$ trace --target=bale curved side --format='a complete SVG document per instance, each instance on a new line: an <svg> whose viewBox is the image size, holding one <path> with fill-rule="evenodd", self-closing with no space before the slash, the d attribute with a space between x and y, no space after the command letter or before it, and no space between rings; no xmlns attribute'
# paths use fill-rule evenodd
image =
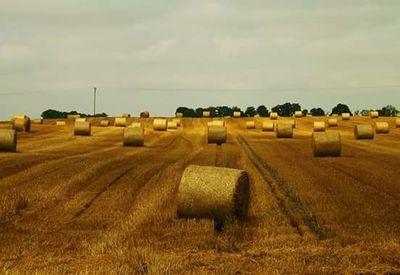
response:
<svg viewBox="0 0 400 275"><path fill-rule="evenodd" d="M341 155L341 140L340 133L335 131L336 132L314 132L312 138L312 146L315 158L316 157L326 157L330 156L332 157L336 157Z"/></svg>
<svg viewBox="0 0 400 275"><path fill-rule="evenodd" d="M177 129L178 127L177 123L173 121L168 121L167 124L167 129Z"/></svg>
<svg viewBox="0 0 400 275"><path fill-rule="evenodd" d="M226 142L227 132L226 127L224 126L219 126L213 125L209 127L208 128L208 143L215 143L219 145Z"/></svg>
<svg viewBox="0 0 400 275"><path fill-rule="evenodd" d="M277 120L278 118L278 113L274 112L271 112L270 115L270 119L273 120Z"/></svg>
<svg viewBox="0 0 400 275"><path fill-rule="evenodd" d="M17 118L14 120L13 127L16 131L21 131L30 132L31 128L31 121L29 117L25 117L27 118Z"/></svg>
<svg viewBox="0 0 400 275"><path fill-rule="evenodd" d="M0 129L0 151L7 152L14 152L16 151L17 143L17 132L16 130L4 129Z"/></svg>
<svg viewBox="0 0 400 275"><path fill-rule="evenodd" d="M277 123L276 126L276 132L277 138L292 138L293 136L293 128L292 124L288 123Z"/></svg>
<svg viewBox="0 0 400 275"><path fill-rule="evenodd" d="M338 122L337 118L332 118L328 119L328 126L331 127L336 127L338 126Z"/></svg>
<svg viewBox="0 0 400 275"><path fill-rule="evenodd" d="M375 125L375 130L377 134L388 134L389 132L389 126L388 122L376 122Z"/></svg>
<svg viewBox="0 0 400 275"><path fill-rule="evenodd" d="M396 128L400 128L400 117L399 117L395 119L395 126Z"/></svg>
<svg viewBox="0 0 400 275"><path fill-rule="evenodd" d="M116 117L114 122L114 126L117 127L126 127L127 125L127 118L125 117Z"/></svg>
<svg viewBox="0 0 400 275"><path fill-rule="evenodd" d="M246 121L246 129L255 129L255 121Z"/></svg>
<svg viewBox="0 0 400 275"><path fill-rule="evenodd" d="M370 114L370 118L374 119L379 118L379 112L377 111L371 111Z"/></svg>
<svg viewBox="0 0 400 275"><path fill-rule="evenodd" d="M324 132L326 129L326 125L324 121L315 121L314 124L314 132Z"/></svg>
<svg viewBox="0 0 400 275"><path fill-rule="evenodd" d="M300 118L304 116L303 115L302 111L295 111L294 117L295 116L296 118Z"/></svg>
<svg viewBox="0 0 400 275"><path fill-rule="evenodd" d="M355 125L354 128L354 135L356 139L373 139L374 137L374 130L371 124L361 124L359 125Z"/></svg>
<svg viewBox="0 0 400 275"><path fill-rule="evenodd" d="M154 119L153 124L153 129L159 131L163 131L167 130L167 120L165 119Z"/></svg>
<svg viewBox="0 0 400 275"><path fill-rule="evenodd" d="M274 131L275 127L275 123L271 121L264 121L262 124L262 131Z"/></svg>
<svg viewBox="0 0 400 275"><path fill-rule="evenodd" d="M86 122L76 121L74 127L74 135L76 136L80 135L81 136L90 136L91 134L91 124L90 122Z"/></svg>
<svg viewBox="0 0 400 275"><path fill-rule="evenodd" d="M148 111L144 111L140 113L140 117L143 118L149 118L150 116L149 112Z"/></svg>
<svg viewBox="0 0 400 275"><path fill-rule="evenodd" d="M178 217L189 218L205 218L214 220L217 223L223 223L231 221L235 219L242 220L247 217L249 200L249 179L247 173L242 170L227 168L190 165L185 169L180 182L177 199L178 203L177 213Z"/></svg>
<svg viewBox="0 0 400 275"><path fill-rule="evenodd" d="M240 118L241 116L241 112L240 111L237 111L233 112L233 117L236 118Z"/></svg>
<svg viewBox="0 0 400 275"><path fill-rule="evenodd" d="M351 116L350 113L342 113L342 120L350 120Z"/></svg>
<svg viewBox="0 0 400 275"><path fill-rule="evenodd" d="M141 127L126 127L124 130L124 135L123 146L143 146L144 142L144 129Z"/></svg>

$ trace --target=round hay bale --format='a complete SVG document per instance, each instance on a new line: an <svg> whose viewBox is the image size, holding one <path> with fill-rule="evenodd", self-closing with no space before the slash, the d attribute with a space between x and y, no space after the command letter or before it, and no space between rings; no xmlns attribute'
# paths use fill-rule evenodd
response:
<svg viewBox="0 0 400 275"><path fill-rule="evenodd" d="M88 120L85 118L77 118L76 117L75 122L85 122Z"/></svg>
<svg viewBox="0 0 400 275"><path fill-rule="evenodd" d="M255 121L246 121L246 129L255 129Z"/></svg>
<svg viewBox="0 0 400 275"><path fill-rule="evenodd" d="M241 116L241 112L239 111L234 111L233 113L233 117L236 118L240 118Z"/></svg>
<svg viewBox="0 0 400 275"><path fill-rule="evenodd" d="M150 116L149 112L148 111L144 111L140 113L140 117L143 118L149 118Z"/></svg>
<svg viewBox="0 0 400 275"><path fill-rule="evenodd" d="M165 119L154 119L153 124L153 129L159 131L166 131L167 129L167 120Z"/></svg>
<svg viewBox="0 0 400 275"><path fill-rule="evenodd" d="M209 126L213 125L216 126L225 126L225 121L221 120L214 120L214 122L213 120Z"/></svg>
<svg viewBox="0 0 400 275"><path fill-rule="evenodd" d="M18 119L23 119L27 118L27 115L20 113L16 113L18 114L14 114L11 118L11 122L14 123L15 120Z"/></svg>
<svg viewBox="0 0 400 275"><path fill-rule="evenodd" d="M32 122L32 124L43 124L43 119L34 119L30 122Z"/></svg>
<svg viewBox="0 0 400 275"><path fill-rule="evenodd" d="M324 121L315 121L314 124L314 132L324 132L326 129L326 125Z"/></svg>
<svg viewBox="0 0 400 275"><path fill-rule="evenodd" d="M123 113L122 116L122 118L129 118L132 116L128 113Z"/></svg>
<svg viewBox="0 0 400 275"><path fill-rule="evenodd" d="M293 126L289 123L284 122L282 123L277 123L276 126L276 132L277 138L292 138L293 136Z"/></svg>
<svg viewBox="0 0 400 275"><path fill-rule="evenodd" d="M172 121L176 123L179 128L181 125L181 119L177 118L173 118Z"/></svg>
<svg viewBox="0 0 400 275"><path fill-rule="evenodd" d="M199 166L195 165L190 165L185 170L180 181L177 198L178 202L177 213L178 217L185 218L201 218L212 219L217 224L222 224L236 220L243 220L247 217L249 201L249 178L246 172L242 170L228 168Z"/></svg>
<svg viewBox="0 0 400 275"><path fill-rule="evenodd" d="M312 142L312 146L315 158L316 157L326 157L330 156L332 157L336 157L341 155L341 140L340 133L336 131L332 132L315 132L313 133Z"/></svg>
<svg viewBox="0 0 400 275"><path fill-rule="evenodd" d="M181 112L176 112L175 115L177 117L183 117L183 113Z"/></svg>
<svg viewBox="0 0 400 275"><path fill-rule="evenodd" d="M31 121L29 117L25 117L27 118L17 118L14 120L13 127L16 131L21 131L30 132L31 128Z"/></svg>
<svg viewBox="0 0 400 275"><path fill-rule="evenodd" d="M350 113L342 113L342 120L350 120L351 116Z"/></svg>
<svg viewBox="0 0 400 275"><path fill-rule="evenodd" d="M75 114L69 114L68 116L67 114L67 119L75 121L76 119L80 118L80 115L78 114L73 115Z"/></svg>
<svg viewBox="0 0 400 275"><path fill-rule="evenodd" d="M328 119L328 126L331 127L336 127L338 126L338 122L337 118L332 118Z"/></svg>
<svg viewBox="0 0 400 275"><path fill-rule="evenodd" d="M167 129L177 129L178 127L176 122L172 121L168 121L167 124Z"/></svg>
<svg viewBox="0 0 400 275"><path fill-rule="evenodd" d="M110 121L108 120L101 120L100 125L102 127L108 127L110 125Z"/></svg>
<svg viewBox="0 0 400 275"><path fill-rule="evenodd" d="M262 131L274 131L275 127L275 123L271 121L264 121L262 124Z"/></svg>
<svg viewBox="0 0 400 275"><path fill-rule="evenodd" d="M126 127L127 125L127 118L125 117L116 117L115 119L114 126L117 127Z"/></svg>
<svg viewBox="0 0 400 275"><path fill-rule="evenodd" d="M260 115L258 114L256 114L255 113L254 118L260 118Z"/></svg>
<svg viewBox="0 0 400 275"><path fill-rule="evenodd" d="M130 126L128 127L142 127L142 124L139 122L132 122Z"/></svg>
<svg viewBox="0 0 400 275"><path fill-rule="evenodd" d="M295 116L296 118L300 118L304 116L303 115L302 111L295 111L294 117Z"/></svg>
<svg viewBox="0 0 400 275"><path fill-rule="evenodd" d="M131 127L126 127L124 130L124 135L123 146L143 146L144 142L144 129L141 127L133 127L129 126Z"/></svg>
<svg viewBox="0 0 400 275"><path fill-rule="evenodd" d="M374 130L371 124L362 124L360 125L355 125L354 128L354 135L356 139L373 139L374 137Z"/></svg>
<svg viewBox="0 0 400 275"><path fill-rule="evenodd" d="M64 121L56 121L56 125L59 126L65 126L66 124L66 122Z"/></svg>
<svg viewBox="0 0 400 275"><path fill-rule="evenodd" d="M202 116L205 117L210 117L210 111L203 111Z"/></svg>
<svg viewBox="0 0 400 275"><path fill-rule="evenodd" d="M395 121L395 126L396 128L400 128L400 118L396 118Z"/></svg>
<svg viewBox="0 0 400 275"><path fill-rule="evenodd" d="M371 111L370 114L370 118L374 119L379 118L379 112L377 111Z"/></svg>
<svg viewBox="0 0 400 275"><path fill-rule="evenodd" d="M212 126L208 127L208 143L215 143L219 145L226 142L227 135L227 131L225 126L221 126L211 125Z"/></svg>
<svg viewBox="0 0 400 275"><path fill-rule="evenodd" d="M389 132L389 123L387 122L376 122L375 125L375 132L378 134L388 134Z"/></svg>
<svg viewBox="0 0 400 275"><path fill-rule="evenodd" d="M0 151L7 152L14 152L16 151L17 143L17 132L16 130L4 129L0 129Z"/></svg>
<svg viewBox="0 0 400 275"><path fill-rule="evenodd" d="M75 120L74 131L74 135L76 136L78 135L83 136L90 136L91 134L91 124L90 122L76 121Z"/></svg>
<svg viewBox="0 0 400 275"><path fill-rule="evenodd" d="M271 120L277 120L278 118L278 113L274 112L271 112L269 117L270 117Z"/></svg>

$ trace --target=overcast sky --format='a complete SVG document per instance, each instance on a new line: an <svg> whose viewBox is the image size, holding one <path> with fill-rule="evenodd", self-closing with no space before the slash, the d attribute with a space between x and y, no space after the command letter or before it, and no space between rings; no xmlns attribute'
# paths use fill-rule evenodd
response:
<svg viewBox="0 0 400 275"><path fill-rule="evenodd" d="M172 115L178 106L196 107L200 106L223 105L244 107L265 104L269 109L278 103L297 102L304 108L321 107L328 111L339 102L348 104L352 109L375 108L390 104L400 107L400 0L330 0L255 1L231 0L222 1L210 0L144 0L140 1L80 0L0 0L0 118L5 119L15 112L25 112L35 118L48 108L68 111L93 112L93 85L98 88L98 111L114 115L129 112L136 115L143 110L149 110L152 115Z"/></svg>

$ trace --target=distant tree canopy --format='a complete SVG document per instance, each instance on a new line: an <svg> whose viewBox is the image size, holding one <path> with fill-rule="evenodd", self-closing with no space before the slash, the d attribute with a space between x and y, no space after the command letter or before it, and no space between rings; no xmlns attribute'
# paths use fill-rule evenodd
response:
<svg viewBox="0 0 400 275"><path fill-rule="evenodd" d="M399 110L397 110L394 106L390 105L388 105L379 110L376 111L378 111L380 116L385 116L387 117L392 116L392 117L397 115L398 112L399 114Z"/></svg>
<svg viewBox="0 0 400 275"><path fill-rule="evenodd" d="M339 104L332 109L331 115L334 114L341 115L343 113L350 113L352 116L352 114L349 107L347 105L343 104L339 103L341 104Z"/></svg>
<svg viewBox="0 0 400 275"><path fill-rule="evenodd" d="M262 105L260 105L257 109L257 113L262 117L267 117L269 114L269 112L266 106Z"/></svg>
<svg viewBox="0 0 400 275"><path fill-rule="evenodd" d="M317 107L319 108L312 108L310 112L312 116L325 116L325 111L321 108Z"/></svg>
<svg viewBox="0 0 400 275"><path fill-rule="evenodd" d="M94 115L91 115L83 113L78 113L77 111L73 111L67 112L50 109L46 110L47 111L42 112L41 117L44 119L56 119L67 118L68 115L79 115L82 117L106 117L109 116L105 113L99 113Z"/></svg>
<svg viewBox="0 0 400 275"><path fill-rule="evenodd" d="M283 116L288 117L293 116L296 111L301 111L301 106L297 103L286 103L282 105L278 105L272 108L272 112L277 112L279 116Z"/></svg>

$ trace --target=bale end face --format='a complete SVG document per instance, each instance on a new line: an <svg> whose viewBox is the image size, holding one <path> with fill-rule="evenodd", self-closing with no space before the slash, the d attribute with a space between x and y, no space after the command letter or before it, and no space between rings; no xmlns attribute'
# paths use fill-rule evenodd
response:
<svg viewBox="0 0 400 275"><path fill-rule="evenodd" d="M374 130L371 124L363 124L361 125L355 125L354 128L354 135L356 139L373 139L374 137Z"/></svg>
<svg viewBox="0 0 400 275"><path fill-rule="evenodd" d="M5 152L14 152L16 151L17 143L17 132L16 130L4 129L0 129L0 151Z"/></svg>
<svg viewBox="0 0 400 275"><path fill-rule="evenodd" d="M27 118L16 118L14 121L13 125L13 129L17 131L21 131L30 132L31 130L31 121L29 117L25 117Z"/></svg>
<svg viewBox="0 0 400 275"><path fill-rule="evenodd" d="M208 143L215 143L219 145L226 142L227 132L226 128L225 126L211 125L212 126L208 127Z"/></svg>
<svg viewBox="0 0 400 275"><path fill-rule="evenodd" d="M337 157L341 155L341 140L340 133L338 132L314 132L312 138L312 146L315 158L316 157Z"/></svg>
<svg viewBox="0 0 400 275"><path fill-rule="evenodd" d="M185 169L180 182L178 193L178 206L177 211L178 217L187 218L205 218L214 220L217 223L225 223L236 219L243 220L247 217L249 200L249 179L247 174L244 170L216 167L210 167L191 165Z"/></svg>
<svg viewBox="0 0 400 275"><path fill-rule="evenodd" d="M81 122L77 121L76 123L75 121L74 131L74 135L77 136L90 136L91 134L91 123L89 122Z"/></svg>
<svg viewBox="0 0 400 275"><path fill-rule="evenodd" d="M129 126L131 127L126 127L124 130L124 135L123 146L143 146L144 142L144 129L141 127L133 127Z"/></svg>
<svg viewBox="0 0 400 275"><path fill-rule="evenodd" d="M289 123L277 123L276 126L276 132L277 138L292 138L293 136L293 125Z"/></svg>

